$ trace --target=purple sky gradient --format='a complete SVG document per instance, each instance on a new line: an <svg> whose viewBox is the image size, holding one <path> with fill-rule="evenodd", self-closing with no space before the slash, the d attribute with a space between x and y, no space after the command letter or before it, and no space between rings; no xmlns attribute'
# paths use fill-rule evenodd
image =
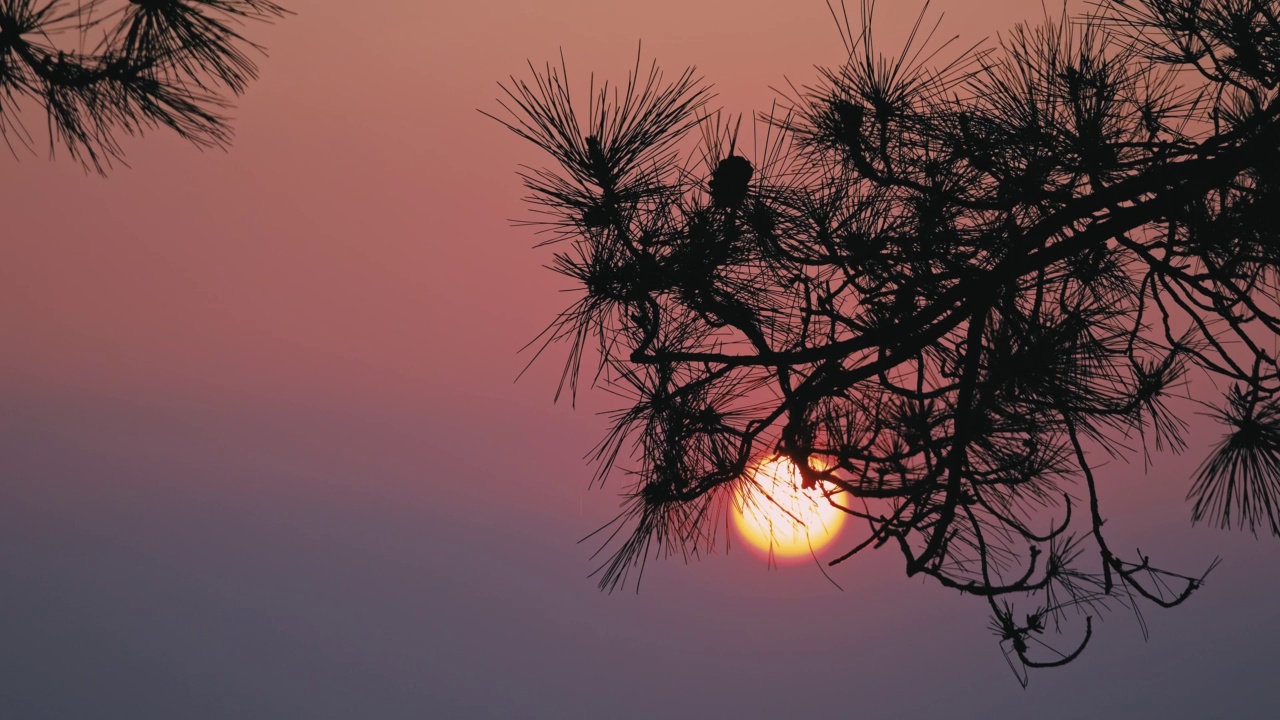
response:
<svg viewBox="0 0 1280 720"><path fill-rule="evenodd" d="M1123 611L1108 616L1082 660L1061 670L1036 672L1023 692L1002 659L983 603L904 576L901 559L886 549L836 568L839 592L810 564L769 570L741 546L686 566L677 560L651 564L641 593L601 594L589 578L591 546L575 542L612 516L618 486L588 493L584 455L603 434L611 396L587 392L575 408L551 403L562 355L554 351L515 384L528 355L516 354L565 304L566 281L541 267L551 255L508 219L524 215L516 166L544 159L475 109L495 109L496 82L565 51L572 75L624 78L638 42L671 73L695 63L733 113L768 108L776 87L813 80L813 65L838 63L841 45L823 3L713 0L369 3L293 0L298 16L251 34L271 50L261 77L235 111L237 138L230 153L203 153L161 134L125 145L129 164L104 179L42 156L0 161L0 718L509 718L807 717L1272 718L1279 716L1280 540L1189 526L1188 478L1219 430L1197 416L1191 452L1154 465L1112 463L1100 472L1113 546L1140 549L1190 574L1221 554L1225 563L1183 608L1147 611L1151 641ZM938 2L946 32L972 42L1042 13L1039 1ZM919 6L882 2L886 44Z"/></svg>

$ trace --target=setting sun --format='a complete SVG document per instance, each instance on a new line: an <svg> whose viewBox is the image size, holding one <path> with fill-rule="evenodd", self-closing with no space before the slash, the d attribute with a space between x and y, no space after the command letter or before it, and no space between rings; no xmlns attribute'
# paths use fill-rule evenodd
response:
<svg viewBox="0 0 1280 720"><path fill-rule="evenodd" d="M733 510L734 524L740 536L754 549L778 558L797 558L815 553L827 545L838 533L844 521L844 513L829 502L818 489L802 490L800 472L790 459L783 457L762 461L753 473L758 487L736 498Z"/></svg>

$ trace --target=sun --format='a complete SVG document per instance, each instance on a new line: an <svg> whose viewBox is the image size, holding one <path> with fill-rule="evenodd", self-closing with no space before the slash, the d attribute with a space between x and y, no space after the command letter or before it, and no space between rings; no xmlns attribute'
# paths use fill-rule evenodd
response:
<svg viewBox="0 0 1280 720"><path fill-rule="evenodd" d="M760 462L754 471L756 486L750 486L735 498L732 514L735 528L751 548L779 559L806 557L828 545L838 534L845 520L845 513L831 504L819 489L802 490L799 468L787 457L774 457Z"/></svg>

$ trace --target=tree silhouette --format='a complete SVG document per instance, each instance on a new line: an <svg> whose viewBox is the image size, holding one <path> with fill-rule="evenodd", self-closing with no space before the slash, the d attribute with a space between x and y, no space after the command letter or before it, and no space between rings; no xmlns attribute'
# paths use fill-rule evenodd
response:
<svg viewBox="0 0 1280 720"><path fill-rule="evenodd" d="M750 154L738 124L708 113L709 89L690 70L668 84L656 67L591 93L585 116L576 115L563 62L505 86L503 125L552 154L561 167L522 173L548 243L560 243L553 265L584 291L541 338L570 344L561 390L575 391L584 354L599 353L596 382L629 399L595 455L601 481L621 456L639 461L600 569L602 587L614 588L654 553L695 553L712 543L726 508L750 495L759 458L781 453L800 467L804 485L864 525L866 534L832 565L868 548L896 547L908 572L988 601L1001 645L1024 686L1027 668L1063 665L1079 656L1091 637L1093 616L1109 607L1176 606L1200 587L1205 576L1172 573L1108 543L1098 496L1098 458L1183 450L1186 424L1169 404L1176 395L1211 405L1228 430L1192 482L1193 520L1280 534L1280 368L1277 363L1280 184L1280 2L1269 0L1117 0L1013 30L993 48L950 49L919 17L900 53L880 54L870 34L874 3L863 2L856 21L835 7L849 59L756 120ZM1190 370L1223 382L1225 400L1200 396L1213 382L1187 383ZM1062 650L1050 638L1070 633Z"/></svg>
<svg viewBox="0 0 1280 720"><path fill-rule="evenodd" d="M24 107L40 105L45 113L51 154L59 144L84 165L102 172L121 156L119 134L134 135L163 126L201 147L218 147L227 144L231 132L223 113L229 106L228 96L240 95L258 71L249 53L262 50L242 36L239 28L248 21L268 21L287 14L283 8L270 0L101 0L0 0L0 133L10 150L33 149L34 139L21 120Z"/></svg>

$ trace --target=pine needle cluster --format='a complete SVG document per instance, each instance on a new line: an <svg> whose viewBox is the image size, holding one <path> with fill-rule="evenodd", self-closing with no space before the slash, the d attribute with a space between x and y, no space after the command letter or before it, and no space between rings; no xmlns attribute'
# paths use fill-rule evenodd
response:
<svg viewBox="0 0 1280 720"><path fill-rule="evenodd" d="M263 49L241 35L247 23L273 20L288 14L281 5L265 0L0 0L0 135L12 152L35 149L36 137L23 122L37 107L44 112L50 153L60 146L87 167L102 173L121 158L120 138L163 127L202 147L223 147L231 138L226 112L231 98L242 94L258 73L253 57Z"/></svg>

